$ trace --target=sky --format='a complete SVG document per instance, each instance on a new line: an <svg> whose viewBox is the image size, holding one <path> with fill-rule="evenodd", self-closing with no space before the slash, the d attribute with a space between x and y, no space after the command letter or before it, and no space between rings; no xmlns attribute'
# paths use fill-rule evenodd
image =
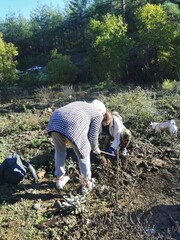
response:
<svg viewBox="0 0 180 240"><path fill-rule="evenodd" d="M45 5L51 6L51 5L56 8L56 7L62 9L63 11L64 5L65 7L64 0L0 0L0 17L1 19L5 19L6 15L7 14L11 12L15 12L17 17L20 13L27 19L29 19L30 13L33 9L37 8L38 4L43 5L47 4Z"/></svg>

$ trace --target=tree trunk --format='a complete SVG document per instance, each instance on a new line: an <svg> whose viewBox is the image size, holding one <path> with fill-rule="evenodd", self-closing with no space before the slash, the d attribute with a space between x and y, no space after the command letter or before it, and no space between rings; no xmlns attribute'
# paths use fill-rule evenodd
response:
<svg viewBox="0 0 180 240"><path fill-rule="evenodd" d="M122 16L123 22L125 25L125 0L121 0Z"/></svg>

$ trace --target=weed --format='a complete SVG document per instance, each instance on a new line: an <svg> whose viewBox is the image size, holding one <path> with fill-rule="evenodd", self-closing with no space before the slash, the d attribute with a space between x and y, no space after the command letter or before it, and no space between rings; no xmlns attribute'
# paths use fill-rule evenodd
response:
<svg viewBox="0 0 180 240"><path fill-rule="evenodd" d="M53 92L51 88L44 87L40 87L42 88L36 90L36 92L35 96L38 101L41 105L47 105L49 102L53 97Z"/></svg>
<svg viewBox="0 0 180 240"><path fill-rule="evenodd" d="M146 128L148 124L158 113L154 100L151 99L151 92L149 91L143 90L139 87L131 91L125 92L121 92L110 97L105 97L104 101L107 107L111 109L111 110L115 110L119 112L119 113L122 117L125 124L130 124L131 128L137 131L140 130L139 128L140 126L142 132Z"/></svg>
<svg viewBox="0 0 180 240"><path fill-rule="evenodd" d="M62 94L63 98L69 99L73 98L74 95L75 97L75 91L73 86L71 85L65 85L63 86L62 87Z"/></svg>
<svg viewBox="0 0 180 240"><path fill-rule="evenodd" d="M42 142L42 140L37 138L34 138L30 140L26 145L27 147L32 148L36 148L40 147L40 146Z"/></svg>
<svg viewBox="0 0 180 240"><path fill-rule="evenodd" d="M167 79L163 81L162 85L162 89L165 91L171 91L175 90L175 89L177 86L177 82L175 80L171 81L168 79Z"/></svg>

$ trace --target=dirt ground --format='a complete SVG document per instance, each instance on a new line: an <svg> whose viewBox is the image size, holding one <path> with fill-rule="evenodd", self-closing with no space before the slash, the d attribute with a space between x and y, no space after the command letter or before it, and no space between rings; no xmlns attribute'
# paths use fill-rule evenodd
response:
<svg viewBox="0 0 180 240"><path fill-rule="evenodd" d="M92 192L85 197L80 194L80 178L78 166L73 152L69 148L67 154L67 173L70 177L70 181L66 185L64 189L60 192L55 189L55 180L53 176L53 158L54 150L50 139L41 143L39 147L32 150L35 156L29 160L37 169L39 178L38 184L33 182L30 174L17 186L7 185L9 184L0 185L0 202L2 207L5 202L12 211L12 215L10 215L0 208L1 220L1 230L0 239L12 240L17 239L114 239L130 240L149 239L169 239L180 240L180 147L179 136L171 138L169 135L156 136L153 132L148 132L137 141L134 136L134 138L128 148L128 155L125 157L120 156L118 152L116 157L110 158L102 154L100 158L92 154L92 171L96 184ZM18 149L23 155L27 150L22 143L22 137L25 142L25 135L21 134L12 133L11 137L16 143ZM33 130L28 132L28 137L44 135L40 130ZM19 210L22 210L24 216L19 216ZM104 149L104 139L101 143L101 148ZM35 234L29 232L32 227ZM164 136L166 137L166 142L163 142Z"/></svg>
<svg viewBox="0 0 180 240"><path fill-rule="evenodd" d="M93 176L96 180L96 188L86 197L85 210L82 209L80 190L78 167L75 161L69 164L68 173L71 179L63 190L59 193L55 189L54 179L48 177L43 169L38 171L40 179L40 183L31 183L30 179L23 180L25 181L18 186L0 186L1 195L0 199L12 204L29 200L33 201L33 208L40 214L46 214L47 218L35 226L44 232L44 239L51 239L46 232L49 228L54 229L61 237L57 237L52 239L85 239L87 235L89 240L97 238L103 239L180 239L179 229L180 215L180 172L179 145L176 141L172 147L155 147L150 144L142 143L131 148L127 157L122 159L121 156L117 161L116 157L110 160L102 156L100 160L92 156L92 162ZM71 206L61 206L67 197L72 198L72 196L79 196L79 203ZM14 226L8 227L7 233L11 235L15 231ZM62 228L67 229L62 233ZM152 230L151 238L149 234ZM3 238L7 240L12 238Z"/></svg>

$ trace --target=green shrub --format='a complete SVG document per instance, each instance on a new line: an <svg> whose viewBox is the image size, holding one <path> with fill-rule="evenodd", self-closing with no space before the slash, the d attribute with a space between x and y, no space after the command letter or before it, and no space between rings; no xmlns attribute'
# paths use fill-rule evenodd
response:
<svg viewBox="0 0 180 240"><path fill-rule="evenodd" d="M58 55L56 50L53 50L51 54L51 61L49 61L48 66L47 64L49 79L50 77L50 82L53 84L59 84L57 83L64 84L71 84L75 82L78 72L78 70L76 66L72 62L70 58L70 56L59 54Z"/></svg>
<svg viewBox="0 0 180 240"><path fill-rule="evenodd" d="M152 92L145 90L144 90L139 87L136 88L136 89L128 91L122 92L118 92L120 93L112 95L109 97L103 97L105 98L103 101L110 110L114 110L118 111L126 125L132 129L139 132L144 131L147 127L150 121L156 118L157 120L158 116L158 112L156 108L155 103L152 98Z"/></svg>
<svg viewBox="0 0 180 240"><path fill-rule="evenodd" d="M168 79L167 79L163 81L162 86L162 90L167 91L173 91L176 87L177 83L176 80L171 81Z"/></svg>
<svg viewBox="0 0 180 240"><path fill-rule="evenodd" d="M39 84L39 76L38 72L34 71L35 72L28 73L21 77L20 82L21 85L27 87L31 87L38 86Z"/></svg>

